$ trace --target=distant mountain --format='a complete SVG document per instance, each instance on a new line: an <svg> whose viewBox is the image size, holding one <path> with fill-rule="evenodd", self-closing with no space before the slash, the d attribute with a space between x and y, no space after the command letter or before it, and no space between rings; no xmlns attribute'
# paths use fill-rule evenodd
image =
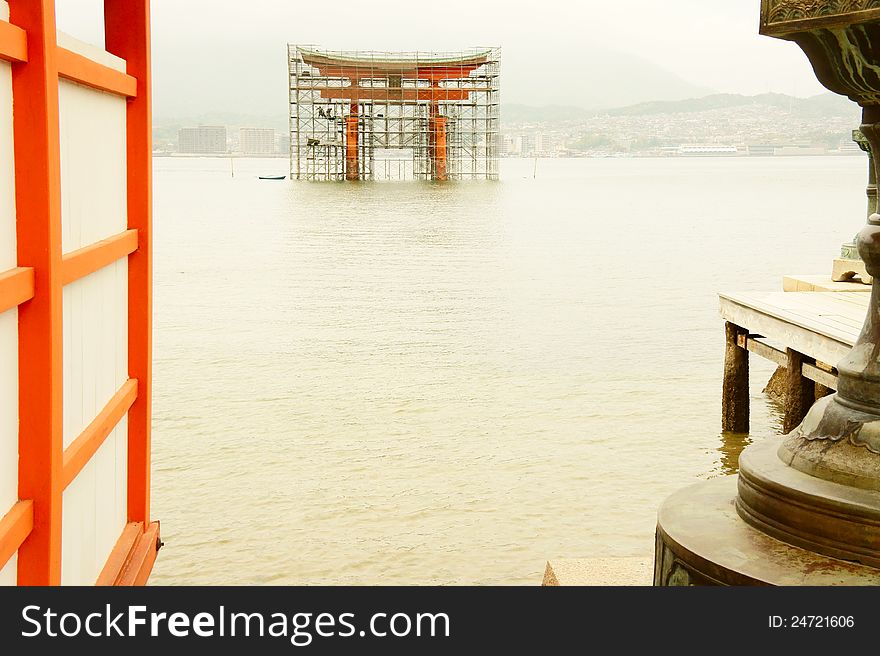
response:
<svg viewBox="0 0 880 656"><path fill-rule="evenodd" d="M651 101L616 108L600 110L574 106L552 105L542 107L520 104L503 104L502 109L502 121L506 124L555 124L586 119L597 115L620 116L640 116L670 114L688 114L750 106L774 108L808 119L837 117L850 119L854 126L858 123L860 110L857 105L846 98L832 93L827 93L807 98L799 98L782 94L768 93L754 96L731 94L716 94L676 101Z"/></svg>
<svg viewBox="0 0 880 656"><path fill-rule="evenodd" d="M525 105L552 105L582 107L598 109L618 107L654 100L664 101L698 97L713 93L711 89L694 84L653 62L634 55L597 46L588 42L560 42L554 44L552 51L542 51L538 49L505 49L501 84L503 101Z"/></svg>
<svg viewBox="0 0 880 656"><path fill-rule="evenodd" d="M753 96L748 96L733 94L716 94L703 97L677 101L652 101L609 110L603 113L614 116L632 116L666 114L694 113L745 106L761 106L772 107L810 117L833 116L852 116L858 117L859 109L856 104L844 97L829 92L808 98L798 98L782 94L769 93Z"/></svg>

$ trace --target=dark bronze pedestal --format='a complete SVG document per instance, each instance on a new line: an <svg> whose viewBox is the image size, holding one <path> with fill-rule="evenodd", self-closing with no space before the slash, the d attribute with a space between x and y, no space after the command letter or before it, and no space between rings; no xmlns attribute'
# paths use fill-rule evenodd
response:
<svg viewBox="0 0 880 656"><path fill-rule="evenodd" d="M801 425L784 438L769 438L746 449L740 459L739 477L698 485L665 501L658 519L655 585L721 584L828 585L880 585L880 279L880 215L875 210L857 239L859 253L875 282L863 331L851 353L839 365L838 393L816 402ZM764 0L762 7L762 33L796 42L806 52L820 81L832 91L848 96L863 107L862 133L869 144L876 170L880 153L880 0Z"/></svg>

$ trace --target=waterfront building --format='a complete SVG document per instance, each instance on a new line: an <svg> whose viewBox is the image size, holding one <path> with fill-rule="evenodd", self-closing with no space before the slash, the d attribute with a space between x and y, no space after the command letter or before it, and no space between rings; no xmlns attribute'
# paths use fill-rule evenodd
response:
<svg viewBox="0 0 880 656"><path fill-rule="evenodd" d="M516 144L514 139L510 134L505 134L502 139L501 146L501 157L509 157L516 153Z"/></svg>
<svg viewBox="0 0 880 656"><path fill-rule="evenodd" d="M200 126L181 128L179 132L178 152L186 154L224 154L228 152L227 137L227 130L225 126Z"/></svg>
<svg viewBox="0 0 880 656"><path fill-rule="evenodd" d="M534 134L529 133L525 133L517 136L517 151L521 157L533 157L535 154L535 141Z"/></svg>
<svg viewBox="0 0 880 656"><path fill-rule="evenodd" d="M734 156L738 155L738 150L735 146L717 145L681 145L678 149L678 155L684 157L706 157L729 156Z"/></svg>
<svg viewBox="0 0 880 656"><path fill-rule="evenodd" d="M242 127L239 132L240 146L240 150L243 155L262 156L275 155L277 150L275 130L270 128L254 128Z"/></svg>
<svg viewBox="0 0 880 656"><path fill-rule="evenodd" d="M535 145L536 153L545 157L549 157L554 155L554 142L551 134L546 132L542 132L535 135Z"/></svg>
<svg viewBox="0 0 880 656"><path fill-rule="evenodd" d="M292 179L325 180L369 180L377 177L377 152L382 156L382 174L386 159L411 161L411 165L398 167L408 178L437 180L497 179L500 132L500 52L497 48L454 53L332 52L304 46L289 45L291 162Z"/></svg>
<svg viewBox="0 0 880 656"><path fill-rule="evenodd" d="M748 155L756 157L769 157L775 155L776 146L771 144L755 144L748 146Z"/></svg>

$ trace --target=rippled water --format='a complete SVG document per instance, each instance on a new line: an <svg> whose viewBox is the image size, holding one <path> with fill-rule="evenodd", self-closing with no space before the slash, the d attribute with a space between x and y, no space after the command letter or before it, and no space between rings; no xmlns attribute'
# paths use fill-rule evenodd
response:
<svg viewBox="0 0 880 656"><path fill-rule="evenodd" d="M547 558L650 554L656 510L664 496L687 484L732 471L747 437L719 434L723 328L717 312L717 290L780 288L784 273L826 273L840 245L863 224L866 163L862 157L825 158L548 160L539 162L505 160L502 183L349 185L258 181L255 175L286 171L284 160L237 161L233 180L228 160L157 159L155 180L156 262L155 329L154 515L162 521L165 541L152 581L157 584L537 584ZM779 432L779 414L760 392L773 369L753 357L753 439Z"/></svg>

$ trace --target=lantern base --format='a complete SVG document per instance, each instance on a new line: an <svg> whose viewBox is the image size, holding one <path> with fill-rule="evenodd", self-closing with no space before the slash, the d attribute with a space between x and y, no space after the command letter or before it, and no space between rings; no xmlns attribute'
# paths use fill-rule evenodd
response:
<svg viewBox="0 0 880 656"><path fill-rule="evenodd" d="M748 524L737 511L737 476L730 476L699 484L680 491L666 501L659 512L656 543L654 584L660 586L710 585L845 586L880 585L880 569L819 554L779 540ZM774 452L779 443L774 440L768 440Z"/></svg>

